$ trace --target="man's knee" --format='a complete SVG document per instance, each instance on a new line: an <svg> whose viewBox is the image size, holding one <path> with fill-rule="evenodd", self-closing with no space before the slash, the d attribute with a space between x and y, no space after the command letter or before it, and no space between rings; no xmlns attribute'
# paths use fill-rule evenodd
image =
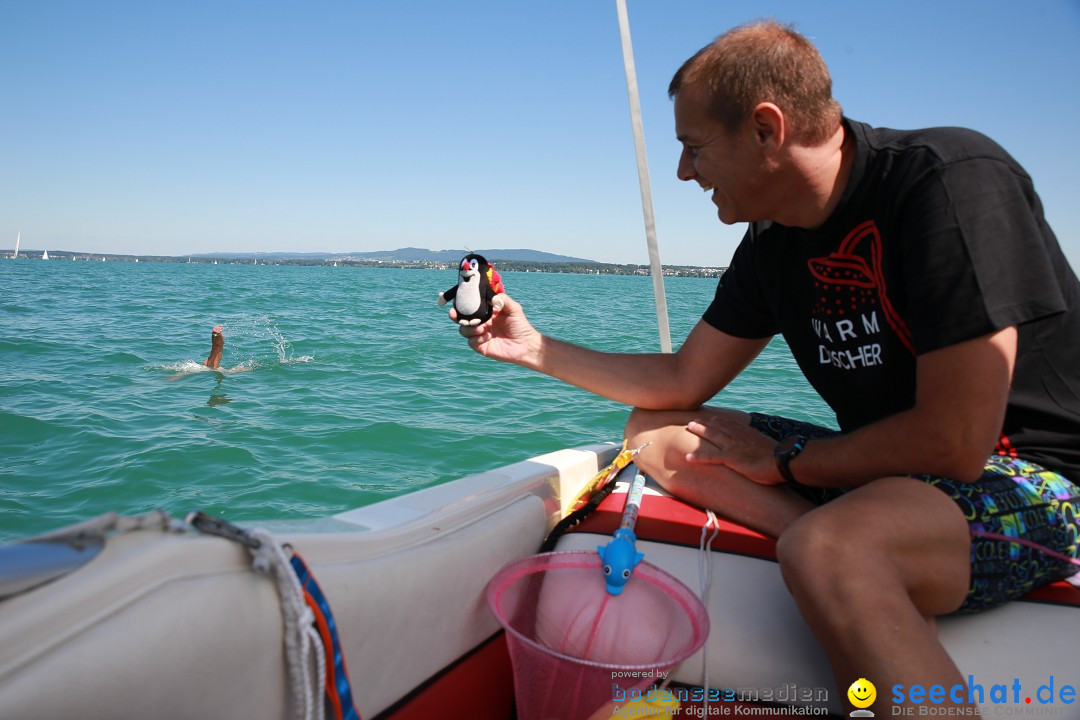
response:
<svg viewBox="0 0 1080 720"><path fill-rule="evenodd" d="M804 515L784 531L778 540L776 552L782 575L790 590L797 595L801 592L814 592L817 587L830 587L839 590L838 581L842 581L846 575L858 572L858 560L852 536L844 534L830 513L824 512L819 508Z"/></svg>
<svg viewBox="0 0 1080 720"><path fill-rule="evenodd" d="M777 557L784 581L797 598L801 595L822 602L849 604L858 602L871 586L902 585L903 581L888 528L870 516L834 500L807 513L782 532L777 544Z"/></svg>
<svg viewBox="0 0 1080 720"><path fill-rule="evenodd" d="M636 458L637 465L646 473L671 493L678 495L676 475L685 476L687 467L686 454L694 449L697 438L685 430L685 425L692 418L689 413L645 410L635 408L630 415L624 435L630 448L637 448L649 444Z"/></svg>
<svg viewBox="0 0 1080 720"><path fill-rule="evenodd" d="M897 495L890 504L890 485L902 489L910 479L884 480L870 491L871 499L853 494L826 504L802 516L780 536L777 546L777 556L784 580L794 596L811 600L813 604L830 603L852 605L887 589L907 595L925 617L954 611L966 593L968 561L965 547L956 548L950 540L952 528L945 532L933 525L925 526L910 517L921 509L925 515L930 511L923 506L905 506Z"/></svg>
<svg viewBox="0 0 1080 720"><path fill-rule="evenodd" d="M680 410L649 410L634 408L630 415L623 435L629 442L629 447L637 447L673 429L684 431L686 424L693 420L704 421L711 416L723 416L749 423L749 416L745 413L729 409L703 406L699 409L690 411Z"/></svg>
<svg viewBox="0 0 1080 720"><path fill-rule="evenodd" d="M703 421L711 415L729 415L733 417L746 418L745 414L730 410L708 407L703 407L694 411L658 411L635 408L628 419L624 435L631 449L650 443L649 447L640 453L636 461L639 467L673 495L681 496L695 488L702 474L702 468L686 461L687 454L694 452L700 447L701 439L686 429L687 424L693 420Z"/></svg>
<svg viewBox="0 0 1080 720"><path fill-rule="evenodd" d="M647 442L654 439L658 432L663 430L678 422L677 414L682 415L686 413L676 413L665 411L646 410L639 408L634 408L631 412L625 428L624 435L628 442L628 447L638 447Z"/></svg>

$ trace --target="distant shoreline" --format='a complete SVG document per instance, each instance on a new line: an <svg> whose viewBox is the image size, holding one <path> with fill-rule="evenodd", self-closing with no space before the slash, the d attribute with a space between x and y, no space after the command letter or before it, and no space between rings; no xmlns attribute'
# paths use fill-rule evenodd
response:
<svg viewBox="0 0 1080 720"><path fill-rule="evenodd" d="M376 260L355 258L321 258L253 257L249 255L232 257L222 256L153 256L78 252L57 250L49 252L49 261L110 261L190 264L316 266L325 266L406 269L454 269L456 262ZM649 266L645 265L586 262L550 262L492 259L500 272L531 272L644 276L650 275ZM718 278L726 268L693 266L664 265L663 276ZM41 259L41 250L29 250L19 252L19 259ZM11 258L12 249L0 250L0 261Z"/></svg>

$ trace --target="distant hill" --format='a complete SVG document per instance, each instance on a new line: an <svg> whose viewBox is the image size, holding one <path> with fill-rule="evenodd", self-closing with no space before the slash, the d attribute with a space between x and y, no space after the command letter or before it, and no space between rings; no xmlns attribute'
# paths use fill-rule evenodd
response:
<svg viewBox="0 0 1080 720"><path fill-rule="evenodd" d="M325 266L363 268L412 269L454 269L466 250L435 251L413 248L350 254L342 253L231 253L223 252L195 255L165 256L98 253L62 250L50 250L51 261L105 261L206 264L276 266ZM630 275L643 276L651 274L649 266L630 264L612 264L525 249L507 250L480 250L485 257L497 264L501 272L529 272ZM663 274L671 276L719 278L725 268L669 265L663 268ZM19 254L24 259L40 258L42 250L28 250ZM11 251L0 249L0 256L9 257Z"/></svg>
<svg viewBox="0 0 1080 720"><path fill-rule="evenodd" d="M367 260L390 262L428 262L441 263L456 262L471 251L465 250L433 250L411 247L387 251L365 251L341 253L305 253L293 252L239 253L222 252L195 254L190 257L214 259L236 258L278 260L300 259L313 260L340 259ZM479 249L474 251L492 262L507 261L557 263L596 263L596 261L527 249Z"/></svg>

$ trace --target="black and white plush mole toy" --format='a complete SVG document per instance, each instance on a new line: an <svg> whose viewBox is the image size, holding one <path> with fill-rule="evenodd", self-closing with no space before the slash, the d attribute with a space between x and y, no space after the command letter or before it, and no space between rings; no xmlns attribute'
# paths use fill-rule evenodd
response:
<svg viewBox="0 0 1080 720"><path fill-rule="evenodd" d="M492 314L492 301L496 294L505 292L500 276L484 257L471 252L462 259L459 268L457 285L438 295L438 302L440 306L452 301L457 312L459 325L478 325L488 320Z"/></svg>

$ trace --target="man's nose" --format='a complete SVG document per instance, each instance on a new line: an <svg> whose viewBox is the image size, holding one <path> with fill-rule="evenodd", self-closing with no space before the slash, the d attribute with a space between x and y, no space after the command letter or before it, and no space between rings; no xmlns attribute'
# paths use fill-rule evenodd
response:
<svg viewBox="0 0 1080 720"><path fill-rule="evenodd" d="M688 150L684 148L681 153L677 169L677 177L683 181L690 181L696 178L697 174L694 166L693 159Z"/></svg>

